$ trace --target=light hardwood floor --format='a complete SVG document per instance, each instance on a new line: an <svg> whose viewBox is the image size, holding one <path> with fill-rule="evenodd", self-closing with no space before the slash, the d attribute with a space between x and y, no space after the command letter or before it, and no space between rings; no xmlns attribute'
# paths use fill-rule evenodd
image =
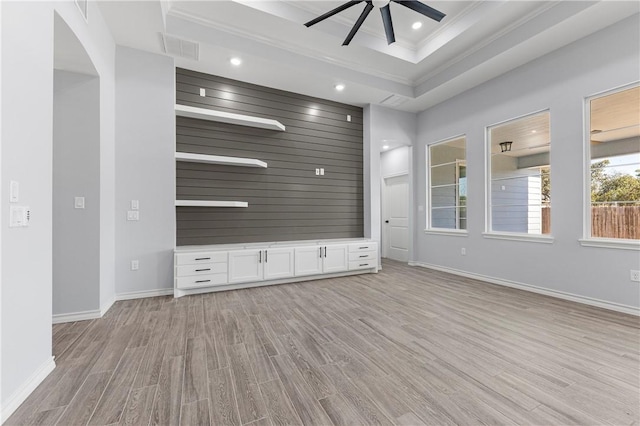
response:
<svg viewBox="0 0 640 426"><path fill-rule="evenodd" d="M392 262L385 262L383 271L378 274L208 294L181 298L163 297L117 302L102 319L53 326L56 368L5 424L110 425L114 424L193 425L311 425L528 424L639 425L640 335L639 318Z"/></svg>

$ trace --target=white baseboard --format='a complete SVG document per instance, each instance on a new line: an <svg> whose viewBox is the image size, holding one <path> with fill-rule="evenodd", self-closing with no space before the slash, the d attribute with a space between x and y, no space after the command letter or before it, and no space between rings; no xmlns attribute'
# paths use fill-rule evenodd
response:
<svg viewBox="0 0 640 426"><path fill-rule="evenodd" d="M160 296L173 295L175 289L171 288L169 289L160 289L141 291L136 292L120 293L116 295L116 301L137 299L141 298L156 297Z"/></svg>
<svg viewBox="0 0 640 426"><path fill-rule="evenodd" d="M116 300L116 297L114 296L100 307L100 317L104 316L108 310L112 307Z"/></svg>
<svg viewBox="0 0 640 426"><path fill-rule="evenodd" d="M0 410L0 424L4 423L27 398L46 377L52 372L56 365L53 356L44 362L24 383L14 394L10 396Z"/></svg>
<svg viewBox="0 0 640 426"><path fill-rule="evenodd" d="M101 318L103 314L100 310L92 310L88 311L84 311L72 313L60 314L54 314L53 316L52 323L55 324L87 320Z"/></svg>
<svg viewBox="0 0 640 426"><path fill-rule="evenodd" d="M494 284L515 288L540 294L606 309L636 316L640 316L640 308L574 294L545 288L513 281L483 275L441 266L429 264L424 262L410 261L409 266L417 266L449 273Z"/></svg>
<svg viewBox="0 0 640 426"><path fill-rule="evenodd" d="M54 314L52 322L54 324L87 320L101 318L113 305L117 301L152 297L169 295L173 295L173 289L157 289L137 292L121 293L117 295L106 303L98 310L85 311L65 314Z"/></svg>

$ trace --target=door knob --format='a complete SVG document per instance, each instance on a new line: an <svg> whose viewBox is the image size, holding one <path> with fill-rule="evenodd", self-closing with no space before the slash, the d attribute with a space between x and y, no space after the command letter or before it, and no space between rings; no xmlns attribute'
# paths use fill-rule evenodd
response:
<svg viewBox="0 0 640 426"><path fill-rule="evenodd" d="M389 223L389 220L385 220L385 223Z"/></svg>

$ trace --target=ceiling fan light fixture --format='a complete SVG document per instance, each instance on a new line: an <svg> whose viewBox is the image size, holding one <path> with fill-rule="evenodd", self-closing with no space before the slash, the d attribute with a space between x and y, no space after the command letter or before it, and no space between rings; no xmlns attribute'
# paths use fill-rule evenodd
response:
<svg viewBox="0 0 640 426"><path fill-rule="evenodd" d="M384 7L391 2L389 1L391 0L372 0L374 7L380 8Z"/></svg>
<svg viewBox="0 0 640 426"><path fill-rule="evenodd" d="M391 2L401 5L429 18L439 22L447 15L417 0L351 0L305 23L305 27L310 27L343 11L354 6L365 2L366 5L344 41L343 46L349 45L352 40L373 8L378 7L380 10L387 41L389 45L395 42L395 37L390 9Z"/></svg>

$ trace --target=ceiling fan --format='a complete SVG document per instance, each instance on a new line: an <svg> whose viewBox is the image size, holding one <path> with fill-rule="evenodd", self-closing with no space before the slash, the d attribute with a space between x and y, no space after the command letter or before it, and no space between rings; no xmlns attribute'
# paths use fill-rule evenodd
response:
<svg viewBox="0 0 640 426"><path fill-rule="evenodd" d="M375 7L379 7L381 12L383 22L388 44L395 43L395 38L390 9L390 3L393 2L401 5L439 22L447 15L416 0L408 0L404 1L398 0L367 0L366 5L364 9L344 41L343 46L349 44L371 11ZM349 1L338 7L304 24L307 28L324 20L357 4L361 3L366 0L354 0L355 1Z"/></svg>

